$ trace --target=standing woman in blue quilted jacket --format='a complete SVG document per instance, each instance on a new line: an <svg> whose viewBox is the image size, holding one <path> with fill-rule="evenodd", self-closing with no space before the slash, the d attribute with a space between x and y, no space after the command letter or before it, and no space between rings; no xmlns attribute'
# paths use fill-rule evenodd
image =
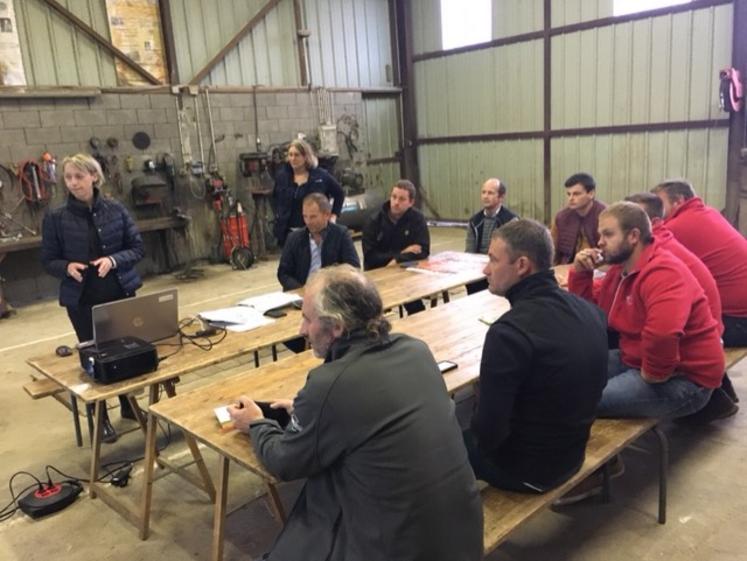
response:
<svg viewBox="0 0 747 561"><path fill-rule="evenodd" d="M61 279L59 298L60 305L65 307L79 342L93 340L92 306L132 296L143 283L134 267L145 256L142 239L132 218L125 207L116 200L103 197L100 189L104 176L99 163L90 155L78 154L64 159L62 167L65 184L69 192L65 204L47 213L44 218L42 230L42 263L48 274ZM103 438L104 442L114 442L117 437L104 408ZM120 396L122 417L135 419L134 414L125 396Z"/></svg>

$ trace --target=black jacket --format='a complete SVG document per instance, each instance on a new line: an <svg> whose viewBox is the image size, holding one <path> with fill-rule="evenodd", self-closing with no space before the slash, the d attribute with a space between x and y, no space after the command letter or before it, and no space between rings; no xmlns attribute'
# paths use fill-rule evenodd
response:
<svg viewBox="0 0 747 561"><path fill-rule="evenodd" d="M89 213L98 234L102 255L115 258L116 266L109 274L116 275L125 296L132 296L143 283L134 267L144 257L144 248L142 239L132 218L125 207L116 200L101 197L99 191L95 188L93 205L90 211L70 194L66 204L48 212L43 219L41 258L44 268L50 275L61 279L59 301L62 306L77 306L80 301L84 284L76 281L67 275L67 265L71 262L88 263L90 255L89 224Z"/></svg>
<svg viewBox="0 0 747 561"><path fill-rule="evenodd" d="M509 473L542 490L554 487L571 477L582 466L586 445L598 402L607 379L607 339L605 314L594 305L560 288L552 271L535 273L516 284L506 293L512 308L491 326L486 336L481 363L479 404L472 422L472 430L476 434L481 453Z"/></svg>
<svg viewBox="0 0 747 561"><path fill-rule="evenodd" d="M311 260L311 253L308 228L293 232L289 235L283 248L277 273L277 277L284 290L290 290L304 286L308 277ZM327 226L322 245L321 257L322 267L338 264L346 263L356 268L360 268L360 262L348 229L344 226L330 222Z"/></svg>
<svg viewBox="0 0 747 561"><path fill-rule="evenodd" d="M364 270L370 270L385 266L393 259L399 262L426 259L430 251L430 237L425 218L421 212L414 208L408 209L395 225L389 217L390 202L386 201L383 205L381 210L375 214L363 230L362 245L364 257ZM408 253L401 253L402 249L413 244L419 244L423 250L420 254Z"/></svg>
<svg viewBox="0 0 747 561"><path fill-rule="evenodd" d="M471 217L468 223L465 251L469 253L477 253L479 248L480 241L482 237L485 215L483 209ZM502 206L496 216L495 229L496 229L515 219L519 219L517 215L504 206Z"/></svg>
<svg viewBox="0 0 747 561"><path fill-rule="evenodd" d="M300 228L304 226L302 215L302 207L303 199L308 195L315 192L322 193L330 199L334 199L332 213L339 216L341 212L344 199L344 192L338 181L325 170L319 167L309 170L309 176L307 182L299 187L293 182L294 176L292 167L286 163L277 170L275 177L275 183L272 196L273 208L275 214L274 233L280 245L284 244L291 228Z"/></svg>
<svg viewBox="0 0 747 561"><path fill-rule="evenodd" d="M261 420L251 424L250 435L255 452L269 472L282 480L308 478L268 558L272 561L477 561L482 558L482 507L453 406L431 352L423 342L400 333L379 340L355 333L350 339L335 341L324 364L311 370L304 388L296 395L292 420L284 432L275 421Z"/></svg>

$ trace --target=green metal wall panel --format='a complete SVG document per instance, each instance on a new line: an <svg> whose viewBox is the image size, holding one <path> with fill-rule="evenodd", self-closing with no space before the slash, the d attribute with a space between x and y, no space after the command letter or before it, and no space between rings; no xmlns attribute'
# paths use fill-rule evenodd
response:
<svg viewBox="0 0 747 561"><path fill-rule="evenodd" d="M300 75L295 38L295 28L292 0L283 0L246 36L215 67L203 81L203 85L237 85L294 86L300 83ZM265 4L267 0L172 0L171 5L173 30L179 78L180 82L187 82L213 58L220 50Z"/></svg>
<svg viewBox="0 0 747 561"><path fill-rule="evenodd" d="M492 37L495 39L541 30L543 26L544 17L543 13L544 7L544 0L493 0L492 4L493 26Z"/></svg>
<svg viewBox="0 0 747 561"><path fill-rule="evenodd" d="M388 198L391 188L400 178L400 168L399 163L379 163L381 164L367 165L364 172L366 190L373 190L379 192L384 198Z"/></svg>
<svg viewBox="0 0 747 561"><path fill-rule="evenodd" d="M383 0L305 0L304 7L306 25L311 31L308 44L311 83L316 86L333 87L384 87L393 85L392 60L388 3Z"/></svg>
<svg viewBox="0 0 747 561"><path fill-rule="evenodd" d="M15 0L15 10L27 85L32 86L117 86L117 80L113 57L39 0ZM109 32L105 0L61 0L60 3L104 37L109 38Z"/></svg>
<svg viewBox="0 0 747 561"><path fill-rule="evenodd" d="M552 213L557 212L564 203L564 182L569 175L581 171L593 173L597 183L598 198L606 202L615 202L630 194L649 190L660 181L669 177L686 177L692 182L699 195L703 196L707 203L717 208L723 208L725 204L726 162L728 139L728 130L724 128L682 131L556 138L552 143Z"/></svg>
<svg viewBox="0 0 747 561"><path fill-rule="evenodd" d="M367 159L375 159L393 157L399 149L399 138L400 138L397 100L392 98L363 98L365 118L364 122L367 150Z"/></svg>
<svg viewBox="0 0 747 561"><path fill-rule="evenodd" d="M416 102L419 136L425 137L535 130L542 129L542 41L530 41L512 45L419 62L415 67Z"/></svg>
<svg viewBox="0 0 747 561"><path fill-rule="evenodd" d="M481 185L488 177L498 177L508 184L507 205L521 216L541 219L543 211L543 172L542 161L543 149L541 140L485 142L474 143L427 145L419 147L419 156L421 180L432 205L443 218L456 219L466 219L481 207L479 194Z"/></svg>
<svg viewBox="0 0 747 561"><path fill-rule="evenodd" d="M724 117L718 107L718 70L730 63L732 5L715 7L643 20L554 37L552 44L552 89L553 93L552 124L554 129L674 121L711 119Z"/></svg>
<svg viewBox="0 0 747 561"><path fill-rule="evenodd" d="M551 26L556 27L613 16L613 0L564 0L560 2L556 1L552 1L551 18Z"/></svg>
<svg viewBox="0 0 747 561"><path fill-rule="evenodd" d="M441 50L442 48L440 0L411 0L412 10L413 44L413 52L416 54Z"/></svg>

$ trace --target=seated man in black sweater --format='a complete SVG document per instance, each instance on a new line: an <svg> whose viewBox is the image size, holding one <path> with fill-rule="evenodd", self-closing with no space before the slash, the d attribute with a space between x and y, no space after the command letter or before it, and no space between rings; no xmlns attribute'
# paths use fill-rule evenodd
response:
<svg viewBox="0 0 747 561"><path fill-rule="evenodd" d="M332 208L332 204L324 194L312 193L304 198L302 212L305 228L296 230L289 235L284 246L277 273L278 279L285 291L292 290L304 286L310 274L319 269L327 266L346 263L356 268L360 268L360 261L349 232L346 227L330 221Z"/></svg>
<svg viewBox="0 0 747 561"><path fill-rule="evenodd" d="M607 339L605 314L594 305L559 288L552 269L553 247L548 228L532 220L515 220L494 231L489 249L489 262L485 269L491 293L508 298L512 309L491 325L486 337L481 361L479 402L469 430L464 435L471 463L477 477L498 488L520 492L541 493L560 485L574 475L581 467L590 429L607 376Z"/></svg>
<svg viewBox="0 0 747 561"><path fill-rule="evenodd" d="M381 210L374 215L363 231L362 245L364 258L364 270L370 270L405 262L425 259L429 256L430 244L429 231L423 214L414 207L416 192L414 184L407 180L399 180L392 188L389 201L384 203ZM405 309L411 314L425 310L421 300L405 304Z"/></svg>

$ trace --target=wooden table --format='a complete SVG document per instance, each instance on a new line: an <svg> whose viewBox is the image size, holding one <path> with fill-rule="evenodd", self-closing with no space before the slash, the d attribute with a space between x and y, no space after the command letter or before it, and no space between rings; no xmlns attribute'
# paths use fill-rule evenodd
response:
<svg viewBox="0 0 747 561"><path fill-rule="evenodd" d="M243 333L228 333L225 339L208 353L192 345L186 344L176 353L161 361L157 371L118 383L103 385L94 383L81 369L77 352L69 357L58 357L52 352L27 360L28 364L57 383L86 404L94 404L90 497L101 496L102 500L137 526L147 528L147 521L143 523L143 512L120 503L106 488L96 483L100 466L101 440L103 425L103 405L105 400L124 395L133 403L132 393L147 388L149 393L149 406L158 402L158 386L163 386L169 398L175 395L174 380L181 375L253 352L257 367L259 363L258 351L297 337L301 320L301 311L291 308L286 316L266 326ZM385 267L365 273L376 284L386 308L391 308L421 298L426 298L483 278L482 269L485 256L465 255L463 269L453 273L417 273L398 266ZM214 499L214 487L192 436L186 435L188 444L201 476L202 480L186 475L191 481L203 489ZM186 472L158 458L157 463L175 470L184 476ZM138 414L138 420L145 432L147 422ZM171 355L172 349L167 347L166 351L158 354ZM132 407L138 413L140 409Z"/></svg>
<svg viewBox="0 0 747 561"><path fill-rule="evenodd" d="M258 475L266 482L272 505L279 519L284 520L284 513L276 489L277 480L267 472L255 454L248 436L235 430L226 430L219 427L213 412L213 408L233 402L238 396L244 394L258 400L271 400L281 398L293 398L303 386L309 370L321 363L309 350L244 374L234 376L194 390L154 405L149 411L148 434L146 440L145 483L142 502L143 512L141 536L144 540L148 535L156 430L158 417L173 424L220 454L220 468L218 484L218 499L215 504L213 541L211 558L215 561L222 559L224 521L228 489L229 464L231 460ZM483 344L488 325L478 319L486 312L495 317L509 309L508 301L483 291L478 293L394 322L393 330L406 333L426 341L437 360L450 360L458 363L458 368L444 375L447 392L453 393L478 379Z"/></svg>
<svg viewBox="0 0 747 561"><path fill-rule="evenodd" d="M171 397L175 396L174 381L180 370L172 363L154 372L119 382L105 385L94 383L81 369L77 353L69 357L59 357L52 353L41 358L28 360L29 364L65 388L86 404L94 404L94 416L89 491L91 498L101 497L103 501L135 525L139 524L140 512L129 505L121 502L107 487L98 483L103 425L103 410L106 399L125 395L129 401L140 425L145 433L146 422L132 396L134 392L148 388L150 407L159 400L158 386L163 386L167 396ZM160 458L155 461L160 465L168 468L184 477L192 483L206 491L213 501L216 492L195 440L186 432L185 438L200 473L200 479ZM188 359L194 355L198 359L209 353L201 352L195 347L185 347L182 357Z"/></svg>

